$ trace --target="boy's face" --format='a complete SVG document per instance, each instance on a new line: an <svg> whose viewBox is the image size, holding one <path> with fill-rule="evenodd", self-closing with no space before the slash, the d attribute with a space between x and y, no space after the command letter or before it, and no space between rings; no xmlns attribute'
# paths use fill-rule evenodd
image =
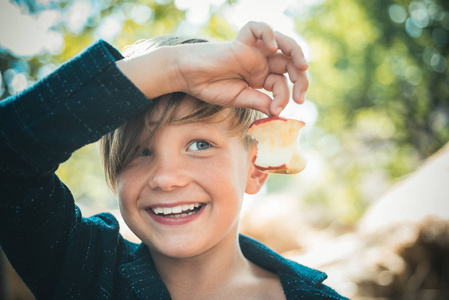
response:
<svg viewBox="0 0 449 300"><path fill-rule="evenodd" d="M256 192L267 178L253 178L256 173L252 163L256 149L246 149L241 136L230 136L228 131L231 123L230 118L224 118L221 114L208 122L201 122L178 124L170 124L160 129L143 152L120 172L117 179L117 190L121 212L125 221L130 228L151 250L163 255L180 258L191 257L208 251L227 241L235 243L241 206L245 190L250 193ZM199 101L187 95L176 115L183 116ZM156 107L150 122L157 122L163 113L159 108L164 102Z"/></svg>

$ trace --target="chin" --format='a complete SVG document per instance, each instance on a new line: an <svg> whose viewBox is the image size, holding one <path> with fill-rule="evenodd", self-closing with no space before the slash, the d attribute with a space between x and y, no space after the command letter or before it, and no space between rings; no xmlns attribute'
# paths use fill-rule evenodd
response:
<svg viewBox="0 0 449 300"><path fill-rule="evenodd" d="M162 242L160 247L149 246L150 250L157 253L162 256L174 259L186 259L196 257L207 251L199 247L195 241L187 241L183 242L177 241L172 242Z"/></svg>

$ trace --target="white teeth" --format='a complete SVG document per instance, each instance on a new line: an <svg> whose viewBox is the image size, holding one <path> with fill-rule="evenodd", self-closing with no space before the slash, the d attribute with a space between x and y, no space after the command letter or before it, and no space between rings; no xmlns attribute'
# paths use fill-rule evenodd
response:
<svg viewBox="0 0 449 300"><path fill-rule="evenodd" d="M163 208L159 207L155 208L153 208L153 212L156 214L160 214L163 213L164 209L163 211Z"/></svg>
<svg viewBox="0 0 449 300"><path fill-rule="evenodd" d="M172 213L173 213L177 214L182 212L183 210L182 206L177 206L172 208Z"/></svg>
<svg viewBox="0 0 449 300"><path fill-rule="evenodd" d="M184 217L194 214L196 212L189 212L189 213L175 214L171 217L177 218Z"/></svg>
<svg viewBox="0 0 449 300"><path fill-rule="evenodd" d="M194 203L196 204L188 204L180 205L173 207L156 207L152 208L152 211L156 214L170 215L173 214L173 217L177 218L182 217L184 217L190 215L194 213L192 210L201 206L203 204L199 203Z"/></svg>

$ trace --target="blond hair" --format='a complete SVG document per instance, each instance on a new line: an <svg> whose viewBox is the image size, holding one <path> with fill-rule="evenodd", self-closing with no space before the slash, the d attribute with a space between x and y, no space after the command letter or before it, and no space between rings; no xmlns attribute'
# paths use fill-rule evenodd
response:
<svg viewBox="0 0 449 300"><path fill-rule="evenodd" d="M156 103L135 117L122 124L120 127L102 137L99 142L100 148L100 154L105 174L106 181L113 192L116 192L116 179L121 170L137 156L142 150L142 145L150 141L159 129L169 124L175 123L202 122L208 122L224 110L224 107L203 102L195 106L192 111L183 116L175 118L175 114L181 104L183 99L186 94L179 92L168 94L152 100ZM195 43L203 43L209 41L201 38L186 38L172 35L168 35L140 41L127 47L122 53L125 57L130 57L143 54L148 51L159 47ZM261 113L255 110L247 108L231 108L229 113L224 116L232 119L230 134L234 136L241 136L245 146L249 147L253 142L250 136L246 133L249 126L256 120L262 117ZM158 102L163 99L166 100L162 116L155 129L149 130L149 120Z"/></svg>

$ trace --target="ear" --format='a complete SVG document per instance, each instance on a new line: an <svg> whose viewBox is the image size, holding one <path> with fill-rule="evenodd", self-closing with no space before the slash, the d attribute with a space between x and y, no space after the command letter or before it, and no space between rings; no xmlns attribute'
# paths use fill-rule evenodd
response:
<svg viewBox="0 0 449 300"><path fill-rule="evenodd" d="M246 186L245 193L250 194L255 194L260 191L260 190L266 181L268 177L269 174L261 171L256 167L254 163L256 158L257 150L256 144L255 146L251 146L251 148L248 152L250 165L248 173Z"/></svg>

